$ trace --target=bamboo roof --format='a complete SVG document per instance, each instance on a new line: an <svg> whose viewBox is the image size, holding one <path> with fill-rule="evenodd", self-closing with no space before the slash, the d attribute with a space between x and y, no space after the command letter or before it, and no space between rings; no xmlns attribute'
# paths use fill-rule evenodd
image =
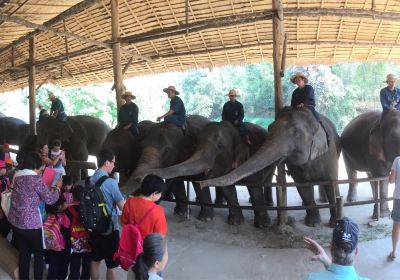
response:
<svg viewBox="0 0 400 280"><path fill-rule="evenodd" d="M185 8L186 0L119 0L120 36L121 46L124 50L121 55L122 66L132 62L128 68L125 77L199 67L211 67L230 64L258 62L262 60L272 61L272 0L188 0L187 15ZM29 37L35 33L36 59L36 84L48 81L65 86L74 86L113 80L111 41L111 9L109 0L0 0L0 92L26 87L28 83ZM329 63L359 61L400 61L400 0L283 0L283 20L287 41L286 62L291 64ZM97 46L69 36L64 36L47 31L40 31L24 26L26 22L75 34L105 44ZM27 21L21 24L20 19Z"/></svg>

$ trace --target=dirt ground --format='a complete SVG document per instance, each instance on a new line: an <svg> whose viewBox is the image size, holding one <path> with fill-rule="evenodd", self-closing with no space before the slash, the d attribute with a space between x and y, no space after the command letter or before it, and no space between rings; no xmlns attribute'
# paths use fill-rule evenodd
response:
<svg viewBox="0 0 400 280"><path fill-rule="evenodd" d="M239 226L232 226L227 224L228 209L215 209L215 216L213 220L209 222L198 221L196 218L200 208L196 206L191 206L190 220L172 215L174 204L169 202L161 202L166 210L170 236L173 238L185 238L189 237L193 240L204 241L211 241L219 244L232 245L241 247L268 248L303 248L303 236L309 236L317 240L322 244L329 245L332 231L327 225L329 218L329 209L320 209L322 224L317 227L308 227L304 224L305 210L293 211L288 212L289 221L287 226L279 227L275 225L262 229L258 229L253 226L254 213L249 210L244 210L245 222ZM359 206L345 207L344 214L357 222L360 228L360 242L378 239L390 236L392 224L392 221L388 218L384 218L376 222L371 219L373 208L373 204ZM369 183L360 183L358 189L358 194L359 200L367 200L372 198L372 193ZM297 205L301 205L302 202L295 188L288 188L288 205L292 206ZM238 194L240 205L250 205L248 201L249 197L246 187L238 187ZM340 185L340 192L345 198L347 194L348 185ZM341 161L339 174L340 179L347 178ZM269 211L269 215L276 225L276 211ZM389 194L393 194L393 185L390 185ZM365 174L359 173L358 178L365 178ZM318 197L318 190L315 186L315 197ZM194 200L194 191L191 191L191 200Z"/></svg>

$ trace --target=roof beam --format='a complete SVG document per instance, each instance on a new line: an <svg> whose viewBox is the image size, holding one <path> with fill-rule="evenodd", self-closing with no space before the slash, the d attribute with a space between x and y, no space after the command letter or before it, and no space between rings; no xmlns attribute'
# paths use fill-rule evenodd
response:
<svg viewBox="0 0 400 280"><path fill-rule="evenodd" d="M67 31L60 31L54 28L42 25L37 24L26 20L22 18L14 16L8 16L0 15L0 20L16 23L27 27L35 29L49 32L62 37L69 37L87 44L104 48L112 49L112 44L98 41L81 36ZM136 58L151 62L153 60L145 56L140 55L129 50L123 49L121 47L121 52L126 53Z"/></svg>
<svg viewBox="0 0 400 280"><path fill-rule="evenodd" d="M61 13L57 16L43 23L44 26L51 26L71 16L79 13L97 3L101 1L99 0L84 0ZM39 30L35 30L14 41L5 47L4 46L1 50L0 48L0 53L1 53L9 49L14 46L16 46L20 44L43 31Z"/></svg>

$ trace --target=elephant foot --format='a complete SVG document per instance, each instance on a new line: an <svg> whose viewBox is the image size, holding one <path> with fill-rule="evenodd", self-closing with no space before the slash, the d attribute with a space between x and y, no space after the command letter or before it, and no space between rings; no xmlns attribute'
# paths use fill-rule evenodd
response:
<svg viewBox="0 0 400 280"><path fill-rule="evenodd" d="M353 196L348 195L346 201L349 202L353 202L357 201L358 197L357 199L357 196L353 195Z"/></svg>
<svg viewBox="0 0 400 280"><path fill-rule="evenodd" d="M386 207L382 207L381 205L380 215L378 216L381 218L390 217L391 213L391 212L387 206ZM378 219L377 208L376 204L375 206L374 204L373 216L372 214L372 219Z"/></svg>
<svg viewBox="0 0 400 280"><path fill-rule="evenodd" d="M215 205L219 206L223 206L228 204L227 203L224 197L217 197L215 200Z"/></svg>
<svg viewBox="0 0 400 280"><path fill-rule="evenodd" d="M186 216L188 214L188 210L186 206L176 206L174 209L174 215L181 216Z"/></svg>
<svg viewBox="0 0 400 280"><path fill-rule="evenodd" d="M274 202L272 201L266 201L265 205L268 206L272 206L270 207L274 206Z"/></svg>
<svg viewBox="0 0 400 280"><path fill-rule="evenodd" d="M213 210L212 208L202 208L197 218L202 221L208 222L212 220L213 220L214 215Z"/></svg>
<svg viewBox="0 0 400 280"><path fill-rule="evenodd" d="M331 217L329 221L329 222L328 226L332 228L334 228L336 224L336 220L338 220L334 217Z"/></svg>
<svg viewBox="0 0 400 280"><path fill-rule="evenodd" d="M319 226L321 223L321 219L319 214L315 215L313 215L307 214L305 218L305 222L306 226L313 227Z"/></svg>
<svg viewBox="0 0 400 280"><path fill-rule="evenodd" d="M254 226L257 228L263 228L267 227L271 225L271 220L268 214L264 215L255 215L254 222Z"/></svg>
<svg viewBox="0 0 400 280"><path fill-rule="evenodd" d="M237 214L234 214L230 213L228 217L228 224L233 225L239 225L243 223L244 221L244 217L242 213L241 212Z"/></svg>

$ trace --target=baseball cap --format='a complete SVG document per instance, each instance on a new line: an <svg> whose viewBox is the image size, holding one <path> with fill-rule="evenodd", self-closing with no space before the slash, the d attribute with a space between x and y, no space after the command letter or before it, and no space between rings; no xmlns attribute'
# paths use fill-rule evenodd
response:
<svg viewBox="0 0 400 280"><path fill-rule="evenodd" d="M337 220L333 232L333 242L337 248L342 249L347 253L351 252L357 247L358 241L358 237L359 229L357 224L350 219L345 217Z"/></svg>

